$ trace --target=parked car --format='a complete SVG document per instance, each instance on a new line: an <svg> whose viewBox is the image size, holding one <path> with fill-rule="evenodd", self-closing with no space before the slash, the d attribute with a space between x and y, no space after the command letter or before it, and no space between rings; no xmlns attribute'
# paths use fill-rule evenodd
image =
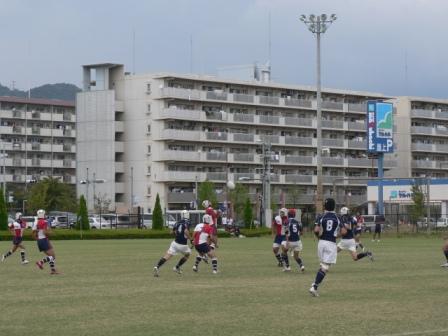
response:
<svg viewBox="0 0 448 336"><path fill-rule="evenodd" d="M109 221L102 217L96 216L90 216L88 217L90 228L93 229L110 229L111 227L110 221Z"/></svg>
<svg viewBox="0 0 448 336"><path fill-rule="evenodd" d="M436 223L436 228L444 228L448 227L448 218L444 217L442 217L438 219Z"/></svg>
<svg viewBox="0 0 448 336"><path fill-rule="evenodd" d="M148 229L152 228L152 214L150 213L144 213L143 216L143 228Z"/></svg>
<svg viewBox="0 0 448 336"><path fill-rule="evenodd" d="M422 228L427 228L428 226L428 221L427 217L425 217L418 221L417 222L417 227ZM434 218L430 218L429 222L429 226L431 227L435 227L436 225L436 219Z"/></svg>
<svg viewBox="0 0 448 336"><path fill-rule="evenodd" d="M388 224L386 219L384 215L362 215L363 221L363 228L365 232L374 232L376 224L381 224L382 230L384 230L385 226Z"/></svg>
<svg viewBox="0 0 448 336"><path fill-rule="evenodd" d="M34 224L37 220L37 217L35 216L22 216L22 221L23 219L26 223L26 228L31 230Z"/></svg>

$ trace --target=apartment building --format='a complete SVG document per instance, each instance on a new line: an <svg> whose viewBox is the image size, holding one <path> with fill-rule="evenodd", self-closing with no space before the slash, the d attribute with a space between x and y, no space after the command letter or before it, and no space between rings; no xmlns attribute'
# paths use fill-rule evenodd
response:
<svg viewBox="0 0 448 336"><path fill-rule="evenodd" d="M396 125L395 142L397 146L397 169L390 172L397 176L444 178L448 177L448 100L428 98L410 97L397 97L394 103L396 107Z"/></svg>
<svg viewBox="0 0 448 336"><path fill-rule="evenodd" d="M4 180L8 186L13 185L20 188L25 188L28 183L41 180L45 177L59 178L61 182L76 184L76 178L76 131L75 104L71 102L42 99L31 99L11 97L0 97L0 131L1 139L0 150L2 154L0 163L2 167Z"/></svg>
<svg viewBox="0 0 448 336"><path fill-rule="evenodd" d="M94 64L83 66L84 89L77 97L77 148L78 180L89 178L90 184L78 186L78 194L87 194L90 209L93 204L93 192L111 200L112 210L125 211L134 206L141 206L146 210L153 207L156 195L160 195L163 208L170 209L189 207L196 197L196 184L208 180L215 182L220 201L224 201L226 180L247 184L253 203L259 199L263 169L262 160L262 146L272 145L271 166L271 191L273 203L283 202L305 206L314 204L316 181L316 93L313 87L279 84L270 82L231 80L208 76L169 74L132 75L124 72L122 64ZM376 161L366 157L366 101L389 99L381 94L343 90L324 89L322 94L323 174L324 196L330 195L334 178L377 176ZM366 181L342 181L338 194L339 199L352 205L366 203ZM386 156L385 169L396 167L395 156ZM94 179L103 179L106 183L96 184Z"/></svg>

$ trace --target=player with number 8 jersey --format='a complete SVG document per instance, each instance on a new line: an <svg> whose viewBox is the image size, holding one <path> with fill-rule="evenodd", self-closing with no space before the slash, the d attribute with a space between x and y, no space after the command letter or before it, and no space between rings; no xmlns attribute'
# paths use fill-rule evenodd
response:
<svg viewBox="0 0 448 336"><path fill-rule="evenodd" d="M320 262L320 268L318 271L314 282L309 290L310 294L316 297L319 296L318 291L318 287L324 278L331 265L336 264L337 256L337 250L336 239L340 233L345 234L346 232L345 228L341 225L341 221L335 212L335 201L331 198L325 199L324 207L325 211L323 215L317 217L314 230L315 235L319 238L318 247L318 255Z"/></svg>

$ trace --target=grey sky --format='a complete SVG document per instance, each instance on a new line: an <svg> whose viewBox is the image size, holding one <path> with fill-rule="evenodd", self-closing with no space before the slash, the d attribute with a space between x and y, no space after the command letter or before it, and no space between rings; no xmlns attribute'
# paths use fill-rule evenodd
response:
<svg viewBox="0 0 448 336"><path fill-rule="evenodd" d="M46 83L69 82L81 86L81 64L100 62L124 63L128 71L132 71L132 38L134 30L136 43L135 69L137 73L164 71L190 73L190 35L193 40L193 73L215 74L217 67L267 61L268 57L269 12L271 16L272 60L273 79L277 82L311 85L315 84L315 38L298 19L300 14L336 13L339 18L323 37L322 51L323 83L325 87L381 92L387 95L409 95L448 98L447 88L448 68L447 56L448 1L444 0L203 0L130 0L124 1L98 0L0 0L0 40L2 44L0 56L0 83L11 87L12 80L21 89Z"/></svg>

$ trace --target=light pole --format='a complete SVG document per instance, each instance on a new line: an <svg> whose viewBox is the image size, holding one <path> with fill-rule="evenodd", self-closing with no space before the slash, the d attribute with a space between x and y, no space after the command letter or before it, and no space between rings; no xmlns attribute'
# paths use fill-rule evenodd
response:
<svg viewBox="0 0 448 336"><path fill-rule="evenodd" d="M317 162L317 176L316 197L315 202L316 212L321 213L323 210L323 196L322 173L322 137L321 122L322 118L321 103L321 66L320 43L321 34L325 33L328 28L336 19L336 15L332 13L329 19L326 14L318 15L311 14L307 18L304 14L300 16L300 21L304 22L310 32L316 35L317 47L316 57L317 69L316 89L317 111L316 135L317 139L317 154L316 158Z"/></svg>
<svg viewBox="0 0 448 336"><path fill-rule="evenodd" d="M134 207L134 197L133 184L134 180L133 173L133 167L131 166L130 180L131 184L130 186L131 188L131 198L130 207L131 213Z"/></svg>
<svg viewBox="0 0 448 336"><path fill-rule="evenodd" d="M4 143L2 140L1 147L2 166L2 180L3 196L4 200L6 196L6 175L5 177L6 171L6 166L5 162L7 155L5 151L4 144Z"/></svg>
<svg viewBox="0 0 448 336"><path fill-rule="evenodd" d="M95 195L95 184L98 183L104 183L107 181L104 179L98 179L97 180L95 172L93 175L93 179L91 181L89 178L89 169L87 166L86 171L86 179L84 180L79 181L80 184L85 184L86 186L86 193L85 191L86 196L86 200L87 212L89 209L89 185L92 184L93 184L94 192L94 197Z"/></svg>

